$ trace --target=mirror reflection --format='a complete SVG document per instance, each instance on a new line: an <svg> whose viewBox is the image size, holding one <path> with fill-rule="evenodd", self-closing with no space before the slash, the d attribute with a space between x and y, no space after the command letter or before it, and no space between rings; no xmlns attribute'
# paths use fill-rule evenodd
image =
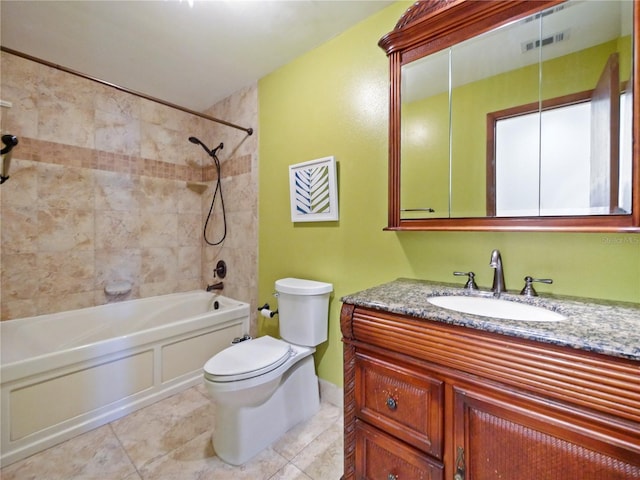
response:
<svg viewBox="0 0 640 480"><path fill-rule="evenodd" d="M633 1L586 1L572 0L403 66L401 76L401 219L436 218L558 216L625 214L631 212L632 144L632 65Z"/></svg>

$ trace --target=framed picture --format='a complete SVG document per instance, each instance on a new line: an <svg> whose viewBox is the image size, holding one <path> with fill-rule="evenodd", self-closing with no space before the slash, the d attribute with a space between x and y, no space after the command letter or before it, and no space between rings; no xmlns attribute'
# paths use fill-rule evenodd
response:
<svg viewBox="0 0 640 480"><path fill-rule="evenodd" d="M304 222L335 221L339 220L338 207L336 169L335 157L331 156L305 162L289 166L291 214L292 222Z"/></svg>

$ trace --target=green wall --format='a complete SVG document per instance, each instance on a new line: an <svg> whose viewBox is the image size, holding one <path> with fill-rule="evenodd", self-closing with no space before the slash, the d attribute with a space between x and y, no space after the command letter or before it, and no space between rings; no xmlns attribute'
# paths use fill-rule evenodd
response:
<svg viewBox="0 0 640 480"><path fill-rule="evenodd" d="M330 305L329 341L318 348L316 356L319 377L342 386L342 348L339 324L340 298L344 295L401 277L464 283L451 275L454 270L473 270L480 287L490 287L493 272L488 266L491 249L501 249L508 289L520 289L525 275L554 278L554 285L540 285L538 292L640 302L640 234L598 234L491 232L385 232L387 213L388 64L385 54L377 45L379 38L390 31L410 3L402 2L392 5L323 45L259 80L259 301L273 301L274 280L289 276L333 282L334 291ZM288 165L331 155L335 156L338 166L340 220L336 222L293 224L290 219ZM277 335L277 320L260 319L260 334Z"/></svg>

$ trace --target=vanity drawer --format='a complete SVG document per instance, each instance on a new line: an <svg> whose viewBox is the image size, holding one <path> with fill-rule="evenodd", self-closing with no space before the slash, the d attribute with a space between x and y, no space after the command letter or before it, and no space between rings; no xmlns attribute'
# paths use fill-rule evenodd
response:
<svg viewBox="0 0 640 480"><path fill-rule="evenodd" d="M361 421L356 420L355 429L355 457L356 479L361 480L401 480L405 479L418 480L443 480L443 468L442 464L413 448L375 428Z"/></svg>
<svg viewBox="0 0 640 480"><path fill-rule="evenodd" d="M392 435L437 458L442 459L443 401L443 382L410 367L359 351L355 355L355 410L358 417Z"/></svg>

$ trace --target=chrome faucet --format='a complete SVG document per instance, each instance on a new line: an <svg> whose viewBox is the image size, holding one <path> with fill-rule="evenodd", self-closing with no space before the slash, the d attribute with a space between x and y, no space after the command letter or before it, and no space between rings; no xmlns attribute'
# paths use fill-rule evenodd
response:
<svg viewBox="0 0 640 480"><path fill-rule="evenodd" d="M502 293L507 291L505 284L503 266L501 256L499 250L494 249L491 254L490 267L495 269L494 274L492 289L494 295L498 296Z"/></svg>

